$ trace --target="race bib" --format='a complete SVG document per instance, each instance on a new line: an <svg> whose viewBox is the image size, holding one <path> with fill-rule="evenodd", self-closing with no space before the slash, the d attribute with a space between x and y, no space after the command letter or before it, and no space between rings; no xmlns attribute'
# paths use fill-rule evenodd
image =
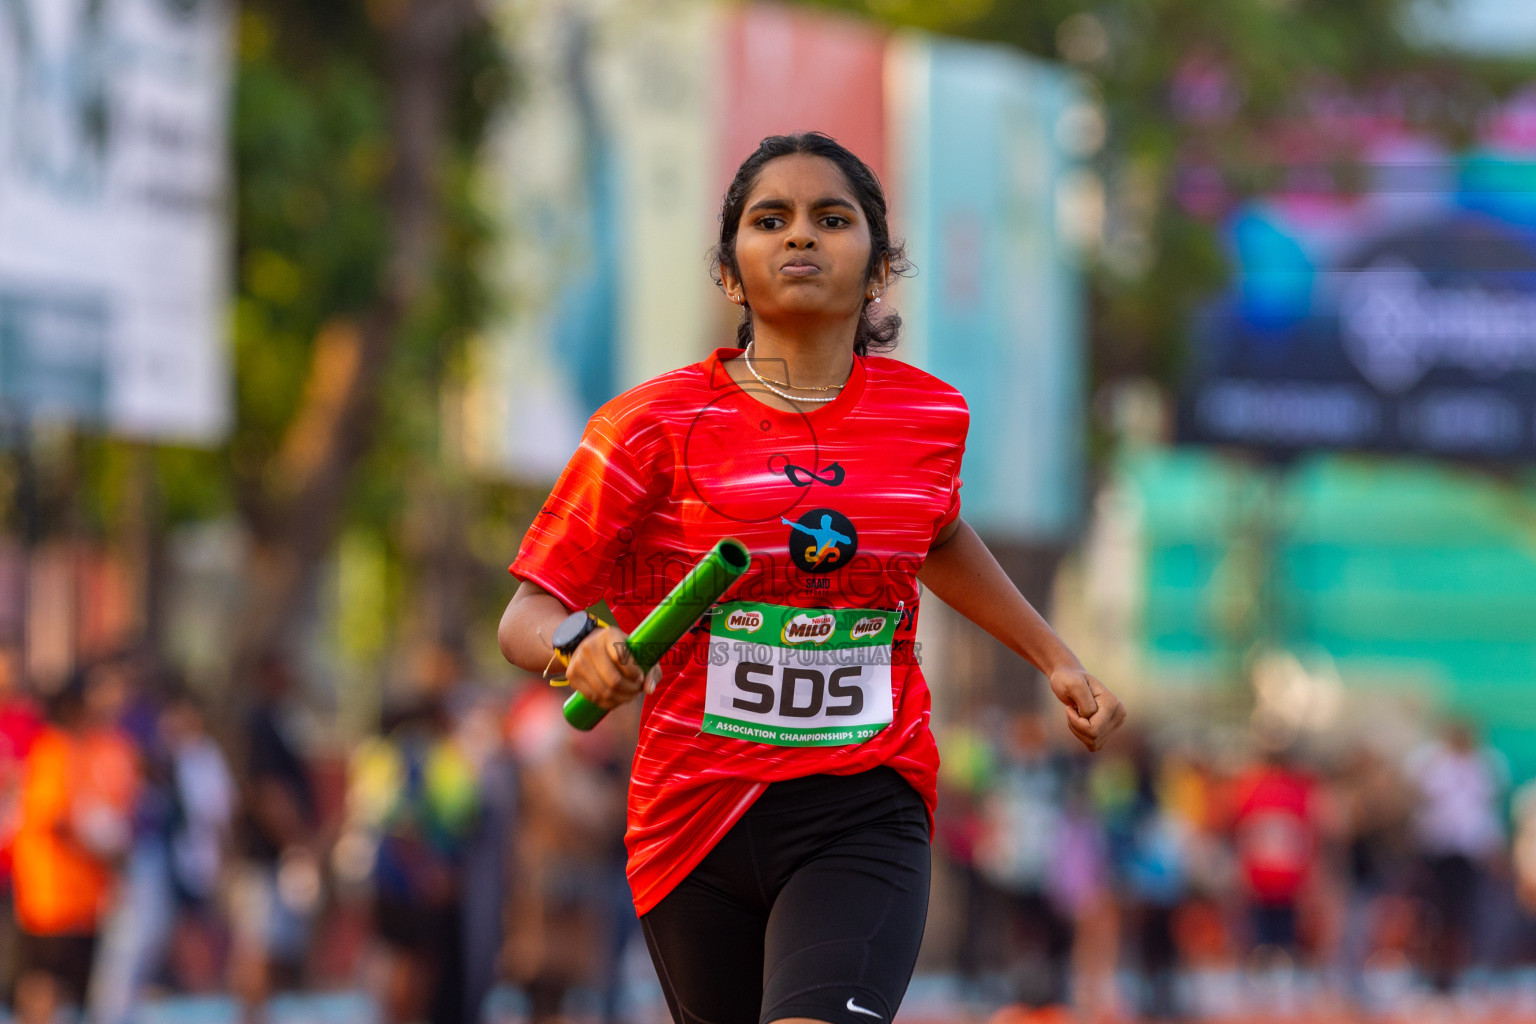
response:
<svg viewBox="0 0 1536 1024"><path fill-rule="evenodd" d="M898 611L859 609L807 609L741 601L721 604L711 619L711 644L702 732L782 746L837 746L863 743L893 722L891 663Z"/></svg>

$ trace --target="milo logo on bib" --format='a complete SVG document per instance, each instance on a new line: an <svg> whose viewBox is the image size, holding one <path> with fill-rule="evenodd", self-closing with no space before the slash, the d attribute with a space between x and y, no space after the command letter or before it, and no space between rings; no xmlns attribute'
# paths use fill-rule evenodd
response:
<svg viewBox="0 0 1536 1024"><path fill-rule="evenodd" d="M898 618L897 612L867 609L806 609L751 602L728 602L714 618L702 732L784 746L832 746L862 743L888 726L894 717L891 678L892 647Z"/></svg>
<svg viewBox="0 0 1536 1024"><path fill-rule="evenodd" d="M796 645L811 643L819 645L830 639L833 634L836 624L835 616L831 612L819 615L798 614L784 624L781 637L785 644Z"/></svg>
<svg viewBox="0 0 1536 1024"><path fill-rule="evenodd" d="M737 632L756 633L761 627L764 620L762 612L738 610L730 613L726 618L725 626L728 631Z"/></svg>
<svg viewBox="0 0 1536 1024"><path fill-rule="evenodd" d="M850 628L850 637L855 640L868 638L877 635L884 630L887 624L887 619L882 616L869 616L859 620Z"/></svg>

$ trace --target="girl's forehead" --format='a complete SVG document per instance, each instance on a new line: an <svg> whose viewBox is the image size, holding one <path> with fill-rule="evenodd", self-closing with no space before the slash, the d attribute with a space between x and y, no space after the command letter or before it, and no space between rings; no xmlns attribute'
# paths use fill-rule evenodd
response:
<svg viewBox="0 0 1536 1024"><path fill-rule="evenodd" d="M792 154L773 159L762 167L747 199L747 205L767 196L811 201L834 196L854 202L855 198L843 172L830 159L812 154Z"/></svg>

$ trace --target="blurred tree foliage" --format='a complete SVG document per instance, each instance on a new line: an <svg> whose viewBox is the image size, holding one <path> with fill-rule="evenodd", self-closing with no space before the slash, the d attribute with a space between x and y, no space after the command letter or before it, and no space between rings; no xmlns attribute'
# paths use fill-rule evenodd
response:
<svg viewBox="0 0 1536 1024"><path fill-rule="evenodd" d="M132 529L146 517L113 512L134 496L153 503L156 528L222 516L238 518L250 540L249 597L227 639L235 668L262 650L291 643L316 616L319 574L343 530L385 553L394 585L374 599L387 604L463 563L458 525L485 496L469 490L442 435L444 399L462 373L464 342L483 320L488 302L476 271L490 232L470 196L479 147L489 117L507 92L508 68L475 0L244 0L240 10L232 116L235 236L234 415L231 436L220 450L142 449L112 441L86 441L92 513L104 528ZM447 622L424 626L441 636Z"/></svg>
<svg viewBox="0 0 1536 1024"><path fill-rule="evenodd" d="M370 533L408 577L455 560L460 505L469 500L443 440L443 396L462 360L463 343L483 319L486 303L475 267L489 233L469 195L481 137L506 82L501 54L474 0L349 0L316 5L301 0L247 0L242 11L234 119L239 286L235 312L237 416L226 464L231 495L255 542L253 605L244 616L244 654L281 641L307 618L319 566L342 528Z"/></svg>
<svg viewBox="0 0 1536 1024"><path fill-rule="evenodd" d="M1531 69L1424 51L1404 31L1413 0L1098 0L962 0L812 0L819 6L857 12L891 23L1015 45L1030 54L1078 67L1105 114L1107 143L1096 159L1106 192L1106 231L1089 277L1094 384L1127 376L1146 376L1175 387L1184 354L1185 329L1196 306L1221 286L1226 271L1215 220L1243 195L1279 185L1283 174L1321 173L1325 187L1336 187L1347 175L1347 169L1318 165L1339 155L1307 147L1305 123L1321 102L1347 102L1394 90L1400 100L1407 94L1406 115L1445 138L1465 138L1497 93L1528 79Z"/></svg>

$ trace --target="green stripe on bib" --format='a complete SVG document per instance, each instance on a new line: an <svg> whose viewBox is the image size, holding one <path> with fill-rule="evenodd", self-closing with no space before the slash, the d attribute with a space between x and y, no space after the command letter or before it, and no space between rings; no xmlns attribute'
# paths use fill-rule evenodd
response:
<svg viewBox="0 0 1536 1024"><path fill-rule="evenodd" d="M711 632L715 639L801 649L827 650L874 646L892 646L899 615L895 611L857 609L805 609L744 601L723 604L713 617Z"/></svg>
<svg viewBox="0 0 1536 1024"><path fill-rule="evenodd" d="M711 618L711 645L702 731L709 734L783 746L840 746L863 743L889 725L894 716L891 675L891 654L899 612L867 609L807 609L742 601L722 604Z"/></svg>

